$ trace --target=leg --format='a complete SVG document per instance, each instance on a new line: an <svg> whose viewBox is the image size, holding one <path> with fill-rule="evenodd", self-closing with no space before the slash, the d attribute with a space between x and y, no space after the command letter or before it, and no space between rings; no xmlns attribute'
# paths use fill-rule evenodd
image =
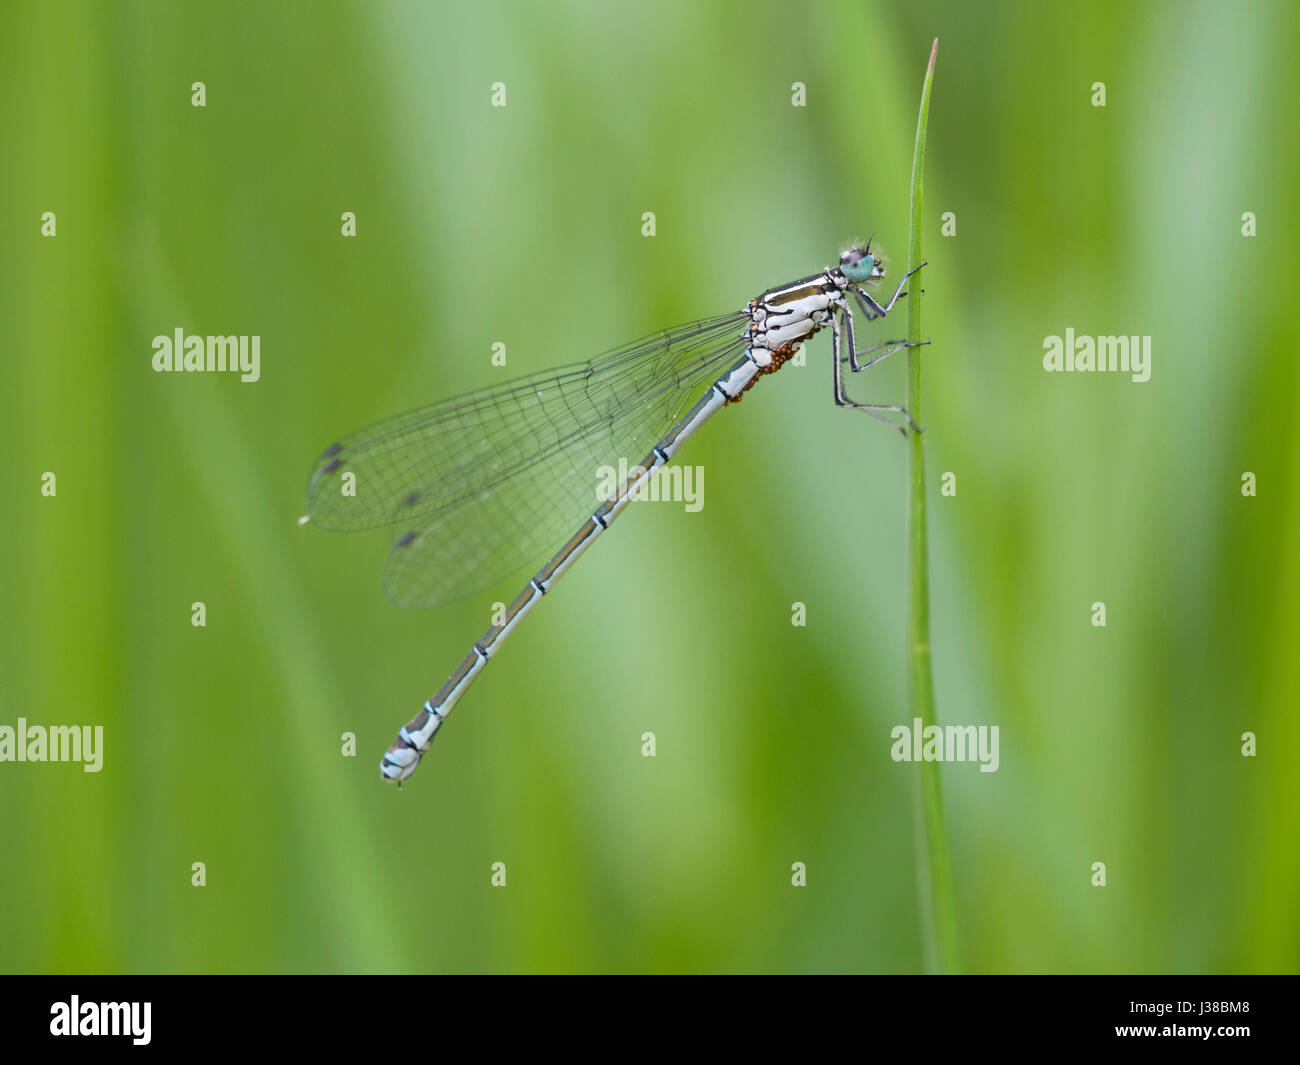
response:
<svg viewBox="0 0 1300 1065"><path fill-rule="evenodd" d="M859 372L866 369L901 349L911 347L928 345L930 340L921 341L916 344L909 344L905 339L885 341L867 348L856 351L851 351L847 359L853 373ZM857 357L869 354L884 348L889 348L879 355L862 364L857 364Z"/></svg>
<svg viewBox="0 0 1300 1065"><path fill-rule="evenodd" d="M844 360L840 355L841 339L841 330L839 316L832 315L833 371L833 386L834 400L837 406L861 410L896 429L906 437L906 428L895 423L877 412L886 410L901 413L913 430L919 433L920 430L905 409L899 406L858 403L849 399L844 393L842 374L842 364ZM852 311L845 305L843 314L849 350L853 350L854 344Z"/></svg>
<svg viewBox="0 0 1300 1065"><path fill-rule="evenodd" d="M854 285L853 290L868 320L886 316L899 299L907 293L902 288L911 276L927 264L923 262L903 276L888 304L882 307L874 298Z"/></svg>

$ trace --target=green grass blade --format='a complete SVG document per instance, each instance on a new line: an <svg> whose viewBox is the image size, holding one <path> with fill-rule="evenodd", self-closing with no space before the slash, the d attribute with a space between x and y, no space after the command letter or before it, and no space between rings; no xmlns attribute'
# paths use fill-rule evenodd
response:
<svg viewBox="0 0 1300 1065"><path fill-rule="evenodd" d="M951 866L943 814L939 761L918 761L919 799L918 833L925 859L918 862L920 906L926 942L928 969L952 974L960 969L956 915ZM911 433L908 512L909 594L907 653L912 716L921 720L923 729L936 723L930 637L928 553L924 457L921 433ZM917 125L911 184L911 232L909 248L909 271L920 264L924 166L929 107L938 43L935 38L922 89ZM918 426L923 421L921 375L923 347L908 347L906 407ZM921 340L922 279L920 274L908 289L907 340L913 345Z"/></svg>

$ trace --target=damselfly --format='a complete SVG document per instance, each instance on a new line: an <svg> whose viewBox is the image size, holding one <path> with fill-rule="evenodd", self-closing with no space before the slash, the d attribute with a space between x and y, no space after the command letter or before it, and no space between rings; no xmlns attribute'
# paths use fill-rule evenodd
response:
<svg viewBox="0 0 1300 1065"><path fill-rule="evenodd" d="M671 328L593 359L462 396L381 422L335 442L323 452L310 479L306 520L329 530L357 530L397 524L408 526L389 554L383 577L386 594L404 606L428 606L449 602L489 586L540 554L568 531L578 528L473 647L445 684L400 731L380 763L383 777L400 783L412 774L452 708L527 613L692 434L718 410L741 399L759 377L779 370L816 332L831 326L834 404L866 412L905 433L912 420L901 406L854 402L844 392L843 364L856 373L908 345L892 339L860 351L855 348L853 300L868 320L885 317L901 297L910 270L883 306L862 288L885 277L885 265L869 244L843 252L837 266L762 293L741 310ZM644 456L594 510L597 471L631 461ZM894 412L907 424L898 424L881 412Z"/></svg>

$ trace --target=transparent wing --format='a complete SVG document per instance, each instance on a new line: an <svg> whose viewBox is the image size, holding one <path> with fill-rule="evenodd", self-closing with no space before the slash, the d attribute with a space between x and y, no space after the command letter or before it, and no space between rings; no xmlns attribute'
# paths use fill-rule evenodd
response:
<svg viewBox="0 0 1300 1065"><path fill-rule="evenodd" d="M743 347L744 311L665 330L592 360L472 393L393 418L344 438L324 451L311 477L307 510L313 522L327 529L355 530L403 522L409 530L392 549L384 574L385 594L405 606L425 606L450 601L490 585L553 547L598 505L598 470L638 462ZM344 474L355 474L355 494L344 494Z"/></svg>

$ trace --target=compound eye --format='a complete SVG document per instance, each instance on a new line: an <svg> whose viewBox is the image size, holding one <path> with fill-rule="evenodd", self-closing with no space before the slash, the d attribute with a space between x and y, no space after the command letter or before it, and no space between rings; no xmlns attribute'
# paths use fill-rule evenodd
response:
<svg viewBox="0 0 1300 1065"><path fill-rule="evenodd" d="M853 282L860 282L865 281L877 275L878 264L873 256L860 249L850 249L841 256L841 271L847 279Z"/></svg>

